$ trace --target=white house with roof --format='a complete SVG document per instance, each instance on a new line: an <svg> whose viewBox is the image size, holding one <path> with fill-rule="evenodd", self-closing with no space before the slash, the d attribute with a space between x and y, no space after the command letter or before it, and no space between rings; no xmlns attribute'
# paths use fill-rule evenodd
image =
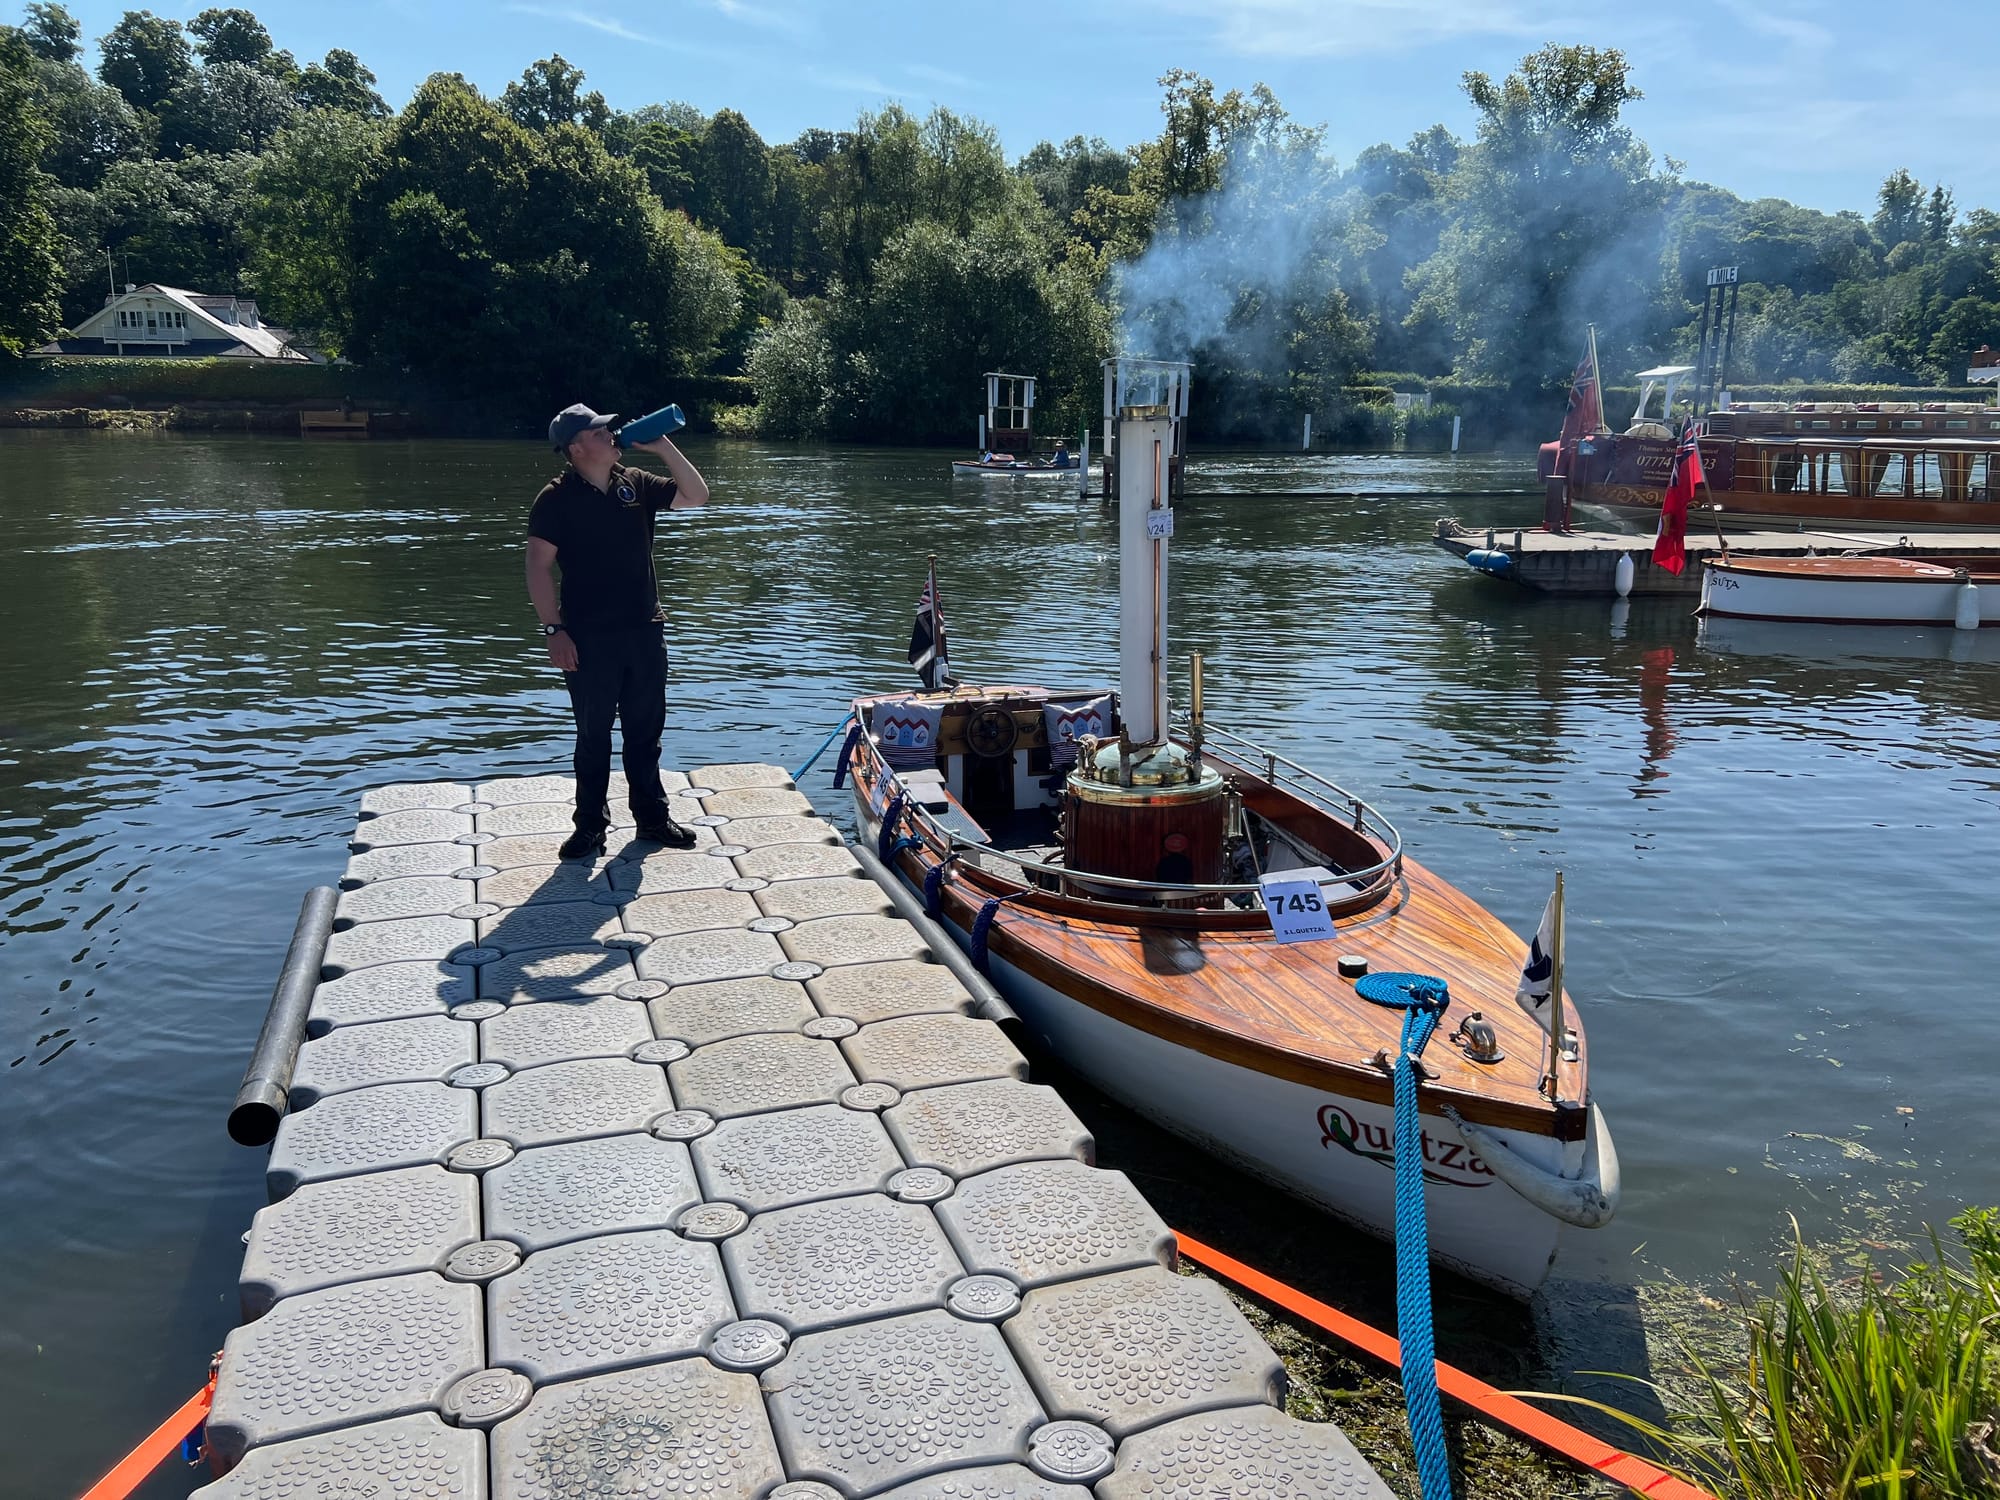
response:
<svg viewBox="0 0 2000 1500"><path fill-rule="evenodd" d="M292 346L292 333L262 323L255 300L233 294L208 294L151 283L143 285L127 284L123 291L108 295L104 306L86 318L69 335L31 351L36 355L72 357L89 356L219 357L308 362L311 357Z"/></svg>

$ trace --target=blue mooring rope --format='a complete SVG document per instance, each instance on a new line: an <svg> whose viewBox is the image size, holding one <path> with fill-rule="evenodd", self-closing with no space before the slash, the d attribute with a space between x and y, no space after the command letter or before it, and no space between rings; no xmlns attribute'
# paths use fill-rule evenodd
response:
<svg viewBox="0 0 2000 1500"><path fill-rule="evenodd" d="M793 773L792 778L795 782L801 780L840 733L848 727L853 715L849 714L842 719L827 736L809 758ZM845 769L847 755L851 750L851 744L844 751L836 773L835 786L839 785L838 772Z"/></svg>
<svg viewBox="0 0 2000 1500"><path fill-rule="evenodd" d="M1394 1067L1395 1179L1396 1199L1397 1323L1407 1418L1417 1459L1422 1500L1450 1500L1451 1486L1436 1380L1434 1329L1424 1193L1422 1142L1415 1065L1450 1003L1446 981L1430 976L1407 973L1381 973L1362 976L1355 989L1367 1001L1404 1010L1400 1054Z"/></svg>
<svg viewBox="0 0 2000 1500"><path fill-rule="evenodd" d="M985 900L976 915L968 936L968 955L980 974L987 974L989 970L988 941L991 928L1000 907L1005 902L1029 893L1024 890Z"/></svg>

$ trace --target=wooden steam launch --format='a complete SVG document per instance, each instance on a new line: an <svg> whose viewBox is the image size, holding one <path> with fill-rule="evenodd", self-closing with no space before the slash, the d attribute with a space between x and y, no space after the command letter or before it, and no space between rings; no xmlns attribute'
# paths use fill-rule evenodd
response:
<svg viewBox="0 0 2000 1500"><path fill-rule="evenodd" d="M1619 1192L1615 1150L1589 1090L1587 1039L1555 976L1553 1021L1545 1027L1515 1003L1528 946L1476 902L1405 855L1399 835L1374 808L1310 771L1204 721L1197 659L1190 716L1171 734L1167 686L1168 480L1175 414L1185 409L1186 366L1163 366L1118 416L1122 668L1116 693L995 684L860 698L850 763L860 831L987 973L1043 1044L1106 1092L1187 1139L1375 1234L1393 1235L1392 1065L1402 1016L1357 994L1360 973L1417 972L1446 980L1451 1004L1423 1061L1422 1137L1432 1253L1441 1263L1520 1296L1544 1280L1562 1223L1594 1228L1612 1216ZM1337 930L1330 941L1279 942L1261 880L1279 873L1317 887Z"/></svg>

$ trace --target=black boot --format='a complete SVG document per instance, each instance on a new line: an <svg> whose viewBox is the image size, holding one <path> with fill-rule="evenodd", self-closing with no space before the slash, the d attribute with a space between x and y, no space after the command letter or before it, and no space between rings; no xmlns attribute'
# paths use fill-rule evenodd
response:
<svg viewBox="0 0 2000 1500"><path fill-rule="evenodd" d="M603 830L589 831L577 830L570 835L559 848L559 858L563 860L581 859L603 854L606 847L606 835Z"/></svg>
<svg viewBox="0 0 2000 1500"><path fill-rule="evenodd" d="M668 817L659 822L642 825L635 830L635 835L638 839L658 843L669 848L686 850L695 847L696 837L694 833Z"/></svg>

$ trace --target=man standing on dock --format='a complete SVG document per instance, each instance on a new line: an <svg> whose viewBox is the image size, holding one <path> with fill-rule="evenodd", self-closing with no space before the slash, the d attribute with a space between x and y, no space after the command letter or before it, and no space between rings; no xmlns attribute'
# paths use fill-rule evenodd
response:
<svg viewBox="0 0 2000 1500"><path fill-rule="evenodd" d="M569 466L540 492L529 512L526 572L528 591L547 638L549 661L563 672L576 723L574 831L560 848L562 859L581 858L603 852L609 821L608 801L612 720L622 723L622 758L638 837L675 848L692 848L694 835L671 819L659 767L665 718L667 654L652 551L658 512L701 507L710 494L704 478L666 437L632 446L660 457L668 477L621 464L611 429L618 419L578 404L566 408L550 423L549 440Z"/></svg>

